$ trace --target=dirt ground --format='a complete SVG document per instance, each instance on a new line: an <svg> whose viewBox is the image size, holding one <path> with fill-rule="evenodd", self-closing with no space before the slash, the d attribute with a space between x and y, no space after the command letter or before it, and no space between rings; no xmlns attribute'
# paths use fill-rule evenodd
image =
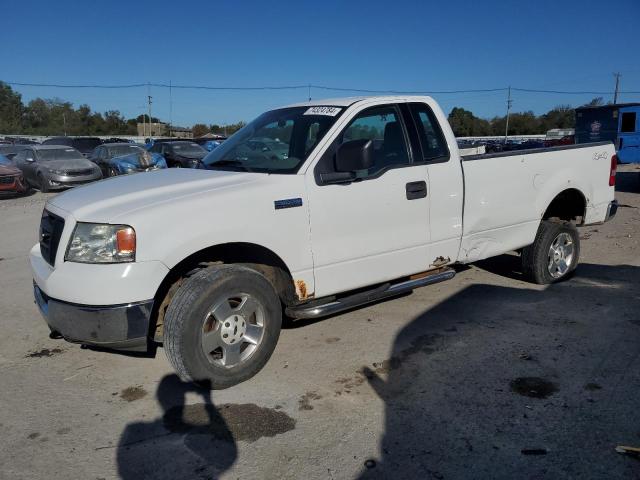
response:
<svg viewBox="0 0 640 480"><path fill-rule="evenodd" d="M0 478L15 479L267 478L272 479L434 478L439 479L496 478L640 478L640 459L616 453L617 445L640 445L640 169L627 165L619 169L617 195L621 206L615 219L606 225L581 228L582 260L573 279L545 289L522 281L516 255L506 255L460 269L452 281L417 290L413 294L319 321L295 324L282 331L280 343L266 368L250 381L223 391L207 392L181 382L172 372L161 348L152 358L92 350L48 338L48 331L33 302L27 252L37 240L37 227L46 195L0 200L0 321L4 332L0 340Z"/></svg>

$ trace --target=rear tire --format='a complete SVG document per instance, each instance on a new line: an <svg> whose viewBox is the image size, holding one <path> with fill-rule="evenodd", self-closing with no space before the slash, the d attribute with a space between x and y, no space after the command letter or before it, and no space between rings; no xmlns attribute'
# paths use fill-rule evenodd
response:
<svg viewBox="0 0 640 480"><path fill-rule="evenodd" d="M275 349L280 333L282 318L281 303L271 283L262 275L254 270L239 265L215 265L197 272L182 283L169 304L165 316L163 343L168 360L182 379L195 382L212 389L228 388L252 377L262 369Z"/></svg>
<svg viewBox="0 0 640 480"><path fill-rule="evenodd" d="M575 226L568 222L560 223L543 220L540 225L533 244L523 248L521 258L524 275L532 282L544 285L558 282L570 277L578 265L580 250L580 241L578 232Z"/></svg>

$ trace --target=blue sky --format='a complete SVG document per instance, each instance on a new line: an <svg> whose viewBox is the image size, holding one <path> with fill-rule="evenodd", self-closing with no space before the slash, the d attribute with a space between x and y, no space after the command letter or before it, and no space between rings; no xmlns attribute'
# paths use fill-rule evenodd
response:
<svg viewBox="0 0 640 480"><path fill-rule="evenodd" d="M3 5L0 33L0 80L29 83L98 84L164 83L223 86L325 85L352 88L419 91L500 88L508 85L536 89L613 91L613 72L622 72L621 90L640 91L640 0L443 1L275 1L265 2L215 1L168 2L162 1L8 1ZM172 90L172 123L189 126L195 123L226 123L250 119L269 108L307 99L307 90L241 92ZM147 87L129 90L61 89L38 87L16 87L25 101L38 96L47 98L58 97L77 104L86 103L98 111L117 109L129 118L145 111ZM446 111L460 105L483 117L505 114L505 92L434 95ZM580 105L595 96L519 93L513 95L513 110L542 113L558 104ZM151 87L152 115L169 120L169 90ZM319 98L350 95L342 92L312 90L312 97ZM621 95L621 101L640 101L640 95Z"/></svg>

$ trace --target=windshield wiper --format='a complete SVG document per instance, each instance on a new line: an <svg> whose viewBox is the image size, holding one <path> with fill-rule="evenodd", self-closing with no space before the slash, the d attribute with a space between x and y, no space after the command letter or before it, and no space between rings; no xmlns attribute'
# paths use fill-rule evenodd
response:
<svg viewBox="0 0 640 480"><path fill-rule="evenodd" d="M220 160L215 162L208 165L207 166L209 169L217 166L226 167L224 166L236 167L248 172L253 172L249 167L245 166L243 162L238 160Z"/></svg>

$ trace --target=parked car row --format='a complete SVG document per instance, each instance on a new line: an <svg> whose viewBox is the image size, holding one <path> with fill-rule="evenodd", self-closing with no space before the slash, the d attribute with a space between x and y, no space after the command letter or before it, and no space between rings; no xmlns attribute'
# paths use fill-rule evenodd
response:
<svg viewBox="0 0 640 480"><path fill-rule="evenodd" d="M35 188L45 192L86 184L103 178L142 172L147 172L171 167L176 168L204 168L202 160L210 152L194 141L179 139L158 139L148 146L113 138L107 143L96 137L55 137L46 140L41 144L0 144L0 194L23 194Z"/></svg>

